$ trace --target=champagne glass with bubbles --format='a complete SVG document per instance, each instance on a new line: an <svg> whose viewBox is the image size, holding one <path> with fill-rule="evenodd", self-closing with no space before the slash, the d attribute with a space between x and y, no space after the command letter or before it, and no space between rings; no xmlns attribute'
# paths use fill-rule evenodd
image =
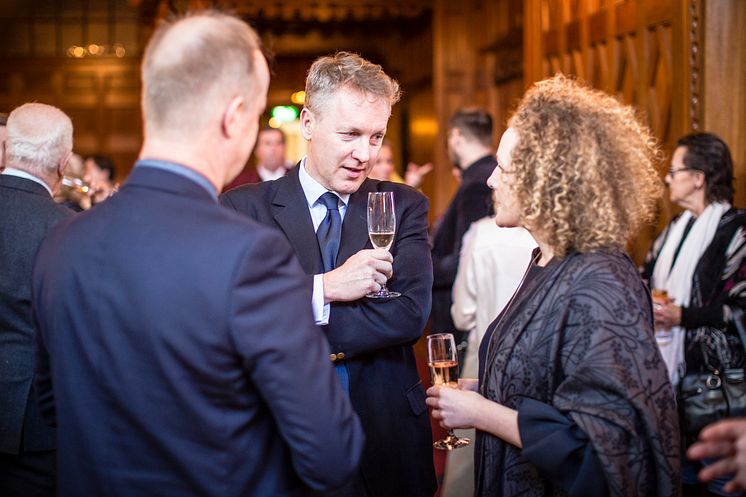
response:
<svg viewBox="0 0 746 497"><path fill-rule="evenodd" d="M393 192L369 192L368 197L367 220L369 237L374 248L389 250L394 240L395 235L396 221L394 206L394 199ZM379 291L365 295L369 298L384 299L399 297L401 293L389 291L384 283Z"/></svg>
<svg viewBox="0 0 746 497"><path fill-rule="evenodd" d="M432 384L437 387L458 388L458 359L454 336L450 333L431 334L427 338L428 364L431 374ZM437 441L433 443L433 448L444 450L451 450L469 445L471 441L470 439L457 437L452 430L448 430L448 434L446 438Z"/></svg>

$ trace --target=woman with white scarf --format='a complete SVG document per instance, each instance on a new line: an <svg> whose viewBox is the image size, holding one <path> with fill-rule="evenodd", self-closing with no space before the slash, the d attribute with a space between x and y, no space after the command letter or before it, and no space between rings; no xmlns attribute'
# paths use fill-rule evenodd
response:
<svg viewBox="0 0 746 497"><path fill-rule="evenodd" d="M723 371L727 369L744 367L744 348L731 319L733 310L746 307L746 211L731 207L733 195L733 169L731 155L726 144L717 136L707 133L694 133L678 140L666 178L671 200L686 210L671 221L654 243L642 268L643 277L649 280L651 290L666 290L668 301L655 299L654 312L657 339L673 385L677 386L686 373ZM711 483L707 490L699 489L696 477L699 463L687 462L683 469L685 495L742 495L725 493L722 489L723 481ZM696 434L685 431L685 445L691 444Z"/></svg>

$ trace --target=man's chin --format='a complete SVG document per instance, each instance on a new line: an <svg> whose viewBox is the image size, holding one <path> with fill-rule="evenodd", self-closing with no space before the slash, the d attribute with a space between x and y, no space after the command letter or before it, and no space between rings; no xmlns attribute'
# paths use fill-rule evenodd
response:
<svg viewBox="0 0 746 497"><path fill-rule="evenodd" d="M334 191L340 194L352 194L356 192L360 187L367 176L363 174L360 178L352 179L347 179L338 181L333 185Z"/></svg>

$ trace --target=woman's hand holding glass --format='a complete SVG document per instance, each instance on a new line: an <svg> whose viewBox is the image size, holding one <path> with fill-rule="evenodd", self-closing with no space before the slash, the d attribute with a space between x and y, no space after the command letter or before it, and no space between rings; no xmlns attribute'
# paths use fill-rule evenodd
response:
<svg viewBox="0 0 746 497"><path fill-rule="evenodd" d="M485 399L477 392L478 386L478 379L460 379L457 388L444 388L437 386L430 387L427 391L428 397L426 401L427 405L432 408L432 417L438 421L444 429L465 428L474 428L477 424L477 413Z"/></svg>
<svg viewBox="0 0 746 497"><path fill-rule="evenodd" d="M675 304L671 301L664 303L657 303L653 306L655 326L657 330L666 330L681 324L681 307Z"/></svg>

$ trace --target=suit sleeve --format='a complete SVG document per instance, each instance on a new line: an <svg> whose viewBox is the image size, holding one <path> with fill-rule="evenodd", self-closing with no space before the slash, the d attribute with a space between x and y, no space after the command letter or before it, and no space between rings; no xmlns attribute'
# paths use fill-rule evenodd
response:
<svg viewBox="0 0 746 497"><path fill-rule="evenodd" d="M235 286L231 299L231 331L237 350L252 381L268 405L283 439L289 447L294 468L303 481L312 488L326 490L340 486L346 482L357 468L364 442L363 432L329 360L329 347L320 329L315 326L310 306L310 287L288 244L279 234L268 233L250 247L238 268Z"/></svg>
<svg viewBox="0 0 746 497"><path fill-rule="evenodd" d="M410 344L419 339L429 315L432 301L431 289L433 280L431 255L427 232L427 215L429 204L424 196L412 191L409 197L402 195L403 198L413 198L402 211L394 244L391 250L394 259L393 274L387 285L389 289L401 293L401 297L384 300L379 300L363 298L353 302L336 302L332 304L327 335L328 340L334 349L342 351L349 357L389 347Z"/></svg>
<svg viewBox="0 0 746 497"><path fill-rule="evenodd" d="M480 182L471 182L460 194L456 200L457 204L457 213L453 248L448 254L433 255L434 279L436 288L448 288L453 284L458 267L463 238L472 223L490 214L491 208L491 190L484 184Z"/></svg>
<svg viewBox="0 0 746 497"><path fill-rule="evenodd" d="M35 337L36 342L35 355L35 364L34 385L41 414L45 422L52 427L56 426L56 415L55 404L48 353L41 333L35 319L36 330Z"/></svg>

